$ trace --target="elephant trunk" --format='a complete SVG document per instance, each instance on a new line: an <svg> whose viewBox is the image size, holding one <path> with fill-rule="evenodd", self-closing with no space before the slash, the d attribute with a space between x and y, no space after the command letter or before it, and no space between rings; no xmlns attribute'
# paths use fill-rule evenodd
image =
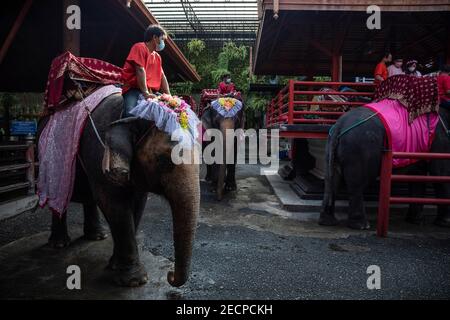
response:
<svg viewBox="0 0 450 320"><path fill-rule="evenodd" d="M173 236L174 242L175 264L174 271L169 271L167 277L169 284L175 287L182 286L187 280L189 276L193 246L195 235L197 220L199 214L200 194L200 189L198 173L198 165L182 165L184 173L180 175L177 174L173 176L170 182L171 186L166 195L170 203L172 209L173 221Z"/></svg>

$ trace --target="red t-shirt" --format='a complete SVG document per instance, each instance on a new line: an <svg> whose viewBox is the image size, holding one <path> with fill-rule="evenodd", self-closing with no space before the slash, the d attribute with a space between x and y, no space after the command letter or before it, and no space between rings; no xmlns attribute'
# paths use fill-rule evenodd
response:
<svg viewBox="0 0 450 320"><path fill-rule="evenodd" d="M146 79L147 87L154 91L158 91L160 87L163 74L164 74L162 67L162 61L160 56L156 51L150 52L144 42L140 42L133 45L125 62L122 73L122 78L124 85L122 92L123 94L132 88L139 88L138 85L136 75L135 64L144 68L146 73Z"/></svg>
<svg viewBox="0 0 450 320"><path fill-rule="evenodd" d="M219 92L220 94L224 94L233 93L231 92L235 91L235 87L233 83L227 84L224 82L220 82L219 87Z"/></svg>
<svg viewBox="0 0 450 320"><path fill-rule="evenodd" d="M450 99L447 93L450 89L450 75L439 75L437 78L438 91L439 95L440 102L446 101L450 101Z"/></svg>
<svg viewBox="0 0 450 320"><path fill-rule="evenodd" d="M382 81L377 80L376 77L377 75L381 76L385 81L388 77L388 70L385 63L383 62L379 62L381 63L378 63L375 69L374 74L375 79L374 83L378 84Z"/></svg>

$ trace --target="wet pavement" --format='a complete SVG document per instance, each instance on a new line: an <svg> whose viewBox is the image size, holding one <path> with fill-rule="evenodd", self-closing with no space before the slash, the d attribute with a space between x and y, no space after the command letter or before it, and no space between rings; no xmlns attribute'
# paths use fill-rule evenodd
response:
<svg viewBox="0 0 450 320"><path fill-rule="evenodd" d="M322 227L317 225L318 213L290 212L283 210L264 176L259 175L259 165L241 165L237 169L238 191L228 195L219 203L203 181L201 209L194 250L191 278L182 288L171 288L166 281L166 274L173 262L171 215L167 204L162 198L150 195L138 234L141 256L149 275L149 283L139 288L119 288L111 283L109 274L103 270L112 251L111 238L98 242L89 242L81 239L82 218L81 205L71 204L68 220L73 243L68 249L54 250L44 246L49 233L50 215L47 210L38 209L0 222L0 298L117 299L446 299L450 298L450 230L432 226L433 216L428 215L424 226L411 225L403 221L404 212L400 210L392 214L388 238L380 239L375 236L375 214L371 214L372 229L368 231L353 231L344 226ZM66 285L68 265L78 265L81 270L81 290L67 290ZM367 268L372 265L380 266L381 273L381 290L367 289Z"/></svg>

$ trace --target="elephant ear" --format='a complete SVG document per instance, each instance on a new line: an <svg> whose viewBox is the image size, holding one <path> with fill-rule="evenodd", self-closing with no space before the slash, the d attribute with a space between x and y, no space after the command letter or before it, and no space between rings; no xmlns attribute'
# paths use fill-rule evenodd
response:
<svg viewBox="0 0 450 320"><path fill-rule="evenodd" d="M102 170L111 181L119 185L124 186L128 184L130 177L130 166L135 150L136 144L151 127L152 122L147 120L135 117L128 117L111 123L105 134L105 150L102 162Z"/></svg>
<svg viewBox="0 0 450 320"><path fill-rule="evenodd" d="M212 112L210 107L203 112L201 119L202 123L202 124L205 129L211 129L212 127Z"/></svg>
<svg viewBox="0 0 450 320"><path fill-rule="evenodd" d="M137 117L128 117L112 122L108 130L109 138L111 138L111 134L127 136L128 138L127 142L131 143L133 145L144 135L151 126L152 122L148 120Z"/></svg>

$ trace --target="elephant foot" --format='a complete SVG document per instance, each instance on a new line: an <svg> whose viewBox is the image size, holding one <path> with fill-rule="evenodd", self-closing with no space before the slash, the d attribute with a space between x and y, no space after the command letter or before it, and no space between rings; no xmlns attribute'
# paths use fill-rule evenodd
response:
<svg viewBox="0 0 450 320"><path fill-rule="evenodd" d="M417 225L423 225L425 224L425 220L423 216L407 216L405 219L406 222Z"/></svg>
<svg viewBox="0 0 450 320"><path fill-rule="evenodd" d="M332 215L321 214L319 219L318 224L324 226L335 226L339 224L339 221Z"/></svg>
<svg viewBox="0 0 450 320"><path fill-rule="evenodd" d="M108 236L107 232L106 231L103 227L100 226L94 229L85 229L84 232L84 238L88 240L94 241L98 241L106 239Z"/></svg>
<svg viewBox="0 0 450 320"><path fill-rule="evenodd" d="M48 241L48 245L53 248L57 249L61 249L66 247L70 245L71 240L68 234L59 235L55 235L52 233L49 238Z"/></svg>
<svg viewBox="0 0 450 320"><path fill-rule="evenodd" d="M370 229L370 225L368 221L366 220L348 220L347 225L349 228L359 230L366 230Z"/></svg>
<svg viewBox="0 0 450 320"><path fill-rule="evenodd" d="M225 185L225 191L229 192L234 191L238 190L237 189L237 185L236 182L229 182L228 184L228 181Z"/></svg>
<svg viewBox="0 0 450 320"><path fill-rule="evenodd" d="M109 261L105 269L110 271L114 271L118 270L118 262L114 255L109 259Z"/></svg>
<svg viewBox="0 0 450 320"><path fill-rule="evenodd" d="M115 269L115 274L113 278L114 282L120 286L131 287L137 287L143 285L148 282L148 276L144 266L140 263L136 264L138 265L134 265L130 268L118 268L116 264Z"/></svg>
<svg viewBox="0 0 450 320"><path fill-rule="evenodd" d="M435 219L434 224L441 227L443 227L450 228L450 216L444 217L439 217L439 216Z"/></svg>

